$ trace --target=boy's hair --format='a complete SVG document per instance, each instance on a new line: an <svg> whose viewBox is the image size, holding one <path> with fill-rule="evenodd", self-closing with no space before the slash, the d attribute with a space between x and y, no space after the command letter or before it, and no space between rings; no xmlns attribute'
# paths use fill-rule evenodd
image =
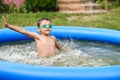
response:
<svg viewBox="0 0 120 80"><path fill-rule="evenodd" d="M41 23L43 20L51 21L50 22L52 21L48 18L42 18L38 20L37 25L39 28Z"/></svg>

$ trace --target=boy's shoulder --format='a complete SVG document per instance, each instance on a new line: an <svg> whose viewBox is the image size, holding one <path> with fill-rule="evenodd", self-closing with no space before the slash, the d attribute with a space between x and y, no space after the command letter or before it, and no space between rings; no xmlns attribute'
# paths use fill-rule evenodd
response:
<svg viewBox="0 0 120 80"><path fill-rule="evenodd" d="M55 39L56 41L56 37L52 35L51 38Z"/></svg>
<svg viewBox="0 0 120 80"><path fill-rule="evenodd" d="M56 37L52 35L51 37L54 38Z"/></svg>

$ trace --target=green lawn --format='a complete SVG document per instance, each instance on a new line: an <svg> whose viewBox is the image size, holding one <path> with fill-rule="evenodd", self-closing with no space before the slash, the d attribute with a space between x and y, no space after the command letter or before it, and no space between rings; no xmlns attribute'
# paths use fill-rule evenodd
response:
<svg viewBox="0 0 120 80"><path fill-rule="evenodd" d="M63 26L61 25L70 26L79 26L94 27L104 28L115 29L120 30L120 6L119 8L113 9L110 11L106 13L96 14L87 15L79 14L64 14L56 12L45 12L29 13L18 13L4 14L0 14L0 16L5 15L7 18L10 24L20 26L36 26L37 20L44 17L50 18L53 22L54 26L55 25ZM0 19L0 28L4 28L4 25L2 19Z"/></svg>

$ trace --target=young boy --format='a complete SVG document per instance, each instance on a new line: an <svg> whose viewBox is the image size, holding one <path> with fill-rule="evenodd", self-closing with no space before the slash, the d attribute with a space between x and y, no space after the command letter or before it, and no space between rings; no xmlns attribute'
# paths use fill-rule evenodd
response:
<svg viewBox="0 0 120 80"><path fill-rule="evenodd" d="M55 38L56 37L50 36L50 34L52 27L51 20L47 18L44 18L38 21L37 26L38 24L38 30L42 33L40 34L36 34L38 33L28 31L20 27L11 25L9 24L8 23L4 16L1 17L3 18L5 27L9 28L16 31L26 35L34 39L35 40L38 54L40 57L48 57L52 56L56 54L56 49L55 48L59 49L61 51L62 50L62 46L58 44L58 43Z"/></svg>

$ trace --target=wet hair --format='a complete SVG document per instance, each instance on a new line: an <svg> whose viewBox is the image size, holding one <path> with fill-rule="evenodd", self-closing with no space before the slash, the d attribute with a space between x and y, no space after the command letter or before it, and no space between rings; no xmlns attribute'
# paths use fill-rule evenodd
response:
<svg viewBox="0 0 120 80"><path fill-rule="evenodd" d="M50 22L52 21L48 18L42 18L38 20L37 25L39 28L40 26L40 25L43 20L50 21Z"/></svg>

